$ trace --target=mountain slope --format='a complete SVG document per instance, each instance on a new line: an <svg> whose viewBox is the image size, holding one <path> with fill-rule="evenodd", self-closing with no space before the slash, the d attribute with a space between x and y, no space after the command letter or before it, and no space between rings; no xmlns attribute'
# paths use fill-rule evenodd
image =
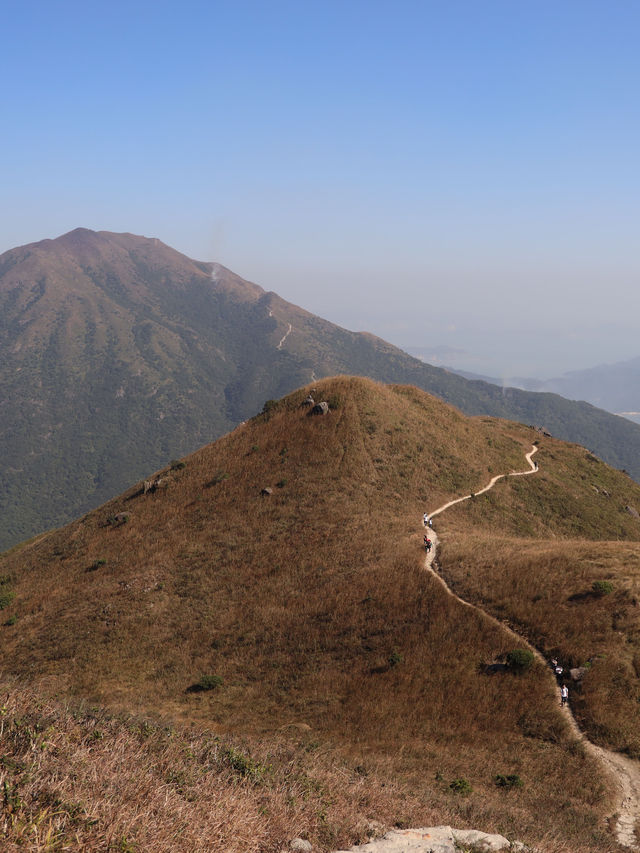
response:
<svg viewBox="0 0 640 853"><path fill-rule="evenodd" d="M372 335L344 330L244 280L217 264L195 262L154 239L78 229L55 240L46 240L7 252L0 257L0 455L5 463L0 488L0 549L93 508L125 487L128 482L219 436L260 410L265 400L278 397L307 382L340 373L357 374L388 382L410 383L450 401L468 413L486 413L543 425L556 435L582 443L613 464L640 478L640 427L584 404L570 403L554 396L499 389L486 383L470 382L446 371L426 365Z"/></svg>
<svg viewBox="0 0 640 853"><path fill-rule="evenodd" d="M421 512L483 486L494 473L520 469L533 440L539 440L544 469L517 486L525 491L515 503L501 481L490 494L498 507L492 527L495 536L526 515L540 536L569 536L574 517L553 517L526 491L544 472L546 503L559 507L575 492L588 494L592 469L611 497L607 512L588 506L585 522L597 514L601 536L624 537L626 549L640 539L640 521L623 507L640 503L640 487L621 474L585 458L584 450L541 437L529 428L485 418L470 419L414 387L384 387L363 379L341 378L319 382L316 391L333 405L327 416L311 416L303 405L309 386L270 406L266 412L160 474L164 481L146 495L137 483L115 500L64 528L17 548L2 558L0 568L5 606L3 671L59 693L70 693L123 710L134 710L263 739L283 731L306 731L305 748L342 756L361 776L361 807L368 816L379 779L391 788L396 821L420 826L425 809L544 844L544 849L599 850L613 849L600 822L611 801L598 767L574 743L558 710L554 686L543 666L525 675L488 676L485 667L503 660L514 642L501 628L454 602L422 568ZM336 849L340 837L327 831L327 817L304 814L305 828L324 850ZM524 785L505 794L494 782L497 774L520 776ZM203 676L216 676L209 691L195 691ZM455 791L466 779L474 793L468 799ZM450 537L468 535L464 523Z"/></svg>

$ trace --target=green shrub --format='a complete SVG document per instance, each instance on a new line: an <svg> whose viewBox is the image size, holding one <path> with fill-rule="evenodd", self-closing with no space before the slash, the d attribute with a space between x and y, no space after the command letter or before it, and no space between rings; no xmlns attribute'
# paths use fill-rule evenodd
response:
<svg viewBox="0 0 640 853"><path fill-rule="evenodd" d="M91 572L95 571L102 566L107 564L105 559L98 559L93 562L86 570L87 572Z"/></svg>
<svg viewBox="0 0 640 853"><path fill-rule="evenodd" d="M401 653L400 654L397 650L393 650L388 658L389 667L393 667L403 662L404 659Z"/></svg>
<svg viewBox="0 0 640 853"><path fill-rule="evenodd" d="M494 777L495 783L498 787L509 789L523 786L523 783L520 777L516 774L498 774Z"/></svg>
<svg viewBox="0 0 640 853"><path fill-rule="evenodd" d="M463 777L455 779L450 783L449 788L456 793L460 794L465 795L472 793L472 787L468 780Z"/></svg>
<svg viewBox="0 0 640 853"><path fill-rule="evenodd" d="M609 581L603 580L593 581L592 587L592 591L596 596L600 597L611 594L614 588L612 583Z"/></svg>
<svg viewBox="0 0 640 853"><path fill-rule="evenodd" d="M283 488L287 483L287 479L285 478L283 478L277 482L276 485L279 488Z"/></svg>
<svg viewBox="0 0 640 853"><path fill-rule="evenodd" d="M249 756L232 747L229 747L223 750L223 758L231 767L235 772L241 776L249 779L254 782L260 782L263 778L266 772L270 769L269 766L261 764L255 761Z"/></svg>
<svg viewBox="0 0 640 853"><path fill-rule="evenodd" d="M188 692L202 692L214 690L223 684L223 677L216 675L203 675L199 680L188 688Z"/></svg>
<svg viewBox="0 0 640 853"><path fill-rule="evenodd" d="M181 470L185 468L187 464L183 461L179 460L171 460L170 465L170 469L173 470Z"/></svg>
<svg viewBox="0 0 640 853"><path fill-rule="evenodd" d="M18 620L18 615L14 614L6 620L4 624L6 626L11 626L15 624Z"/></svg>
<svg viewBox="0 0 640 853"><path fill-rule="evenodd" d="M0 593L0 611L10 606L14 599L15 593L11 590L6 590Z"/></svg>
<svg viewBox="0 0 640 853"><path fill-rule="evenodd" d="M513 672L522 673L528 670L534 662L534 653L527 649L515 649L507 653L506 658L507 665Z"/></svg>
<svg viewBox="0 0 640 853"><path fill-rule="evenodd" d="M219 472L205 485L208 487L214 486L219 484L225 480L229 478L229 474L224 472Z"/></svg>

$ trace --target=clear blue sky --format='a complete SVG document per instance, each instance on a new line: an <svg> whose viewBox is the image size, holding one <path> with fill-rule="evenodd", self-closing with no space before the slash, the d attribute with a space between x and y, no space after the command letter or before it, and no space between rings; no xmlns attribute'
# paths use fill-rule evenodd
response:
<svg viewBox="0 0 640 853"><path fill-rule="evenodd" d="M195 259L217 261L279 295L348 328L371 331L399 345L466 349L466 367L495 372L549 375L571 368L640 355L640 239L640 50L640 4L630 0L422 0L316 0L245 2L4 0L0 62L2 81L0 251L62 233L79 226L155 236Z"/></svg>

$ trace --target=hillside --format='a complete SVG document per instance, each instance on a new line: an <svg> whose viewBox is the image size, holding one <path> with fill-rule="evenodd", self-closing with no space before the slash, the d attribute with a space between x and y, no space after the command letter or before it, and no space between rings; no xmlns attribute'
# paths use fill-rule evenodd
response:
<svg viewBox="0 0 640 853"><path fill-rule="evenodd" d="M423 510L482 487L494 473L520 469L533 441L540 441L541 472L516 484L500 483L483 503L469 501L479 524L455 508L438 523L444 550L462 546L491 523L491 536L480 553L490 563L490 540L518 538L522 560L549 539L563 543L597 519L598 534L621 559L639 546L640 520L623 508L640 505L640 486L575 448L516 424L466 416L413 387L384 387L363 379L337 378L316 384L317 398L329 400L331 413L313 418L301 405L310 388L293 393L220 440L159 473L162 483L145 494L140 482L114 500L67 526L15 549L2 557L4 675L29 680L37 690L75 696L119 711L150 715L161 723L191 722L220 736L249 737L260 763L277 762L267 744L281 737L303 751L342 767L349 785L323 778L323 806L299 815L299 826L324 851L360 838L357 823L364 817L407 826L456 821L543 844L546 851L574 850L615 850L602 820L612 806L610 782L573 739L557 707L556 689L546 669L536 665L525 675L487 675L486 666L502 661L514 642L501 628L451 600L423 569L420 522ZM518 776L523 786L505 792L495 784L496 776ZM577 636L568 631L563 654L580 656ZM273 824L268 849L279 850L282 829ZM618 686L614 678L606 713L613 720ZM357 775L360 806L347 806ZM461 797L457 780L466 780L474 792ZM457 570L443 550L442 572ZM598 505L591 481L610 503ZM625 631L621 616L615 631Z"/></svg>
<svg viewBox="0 0 640 853"><path fill-rule="evenodd" d="M640 479L640 427L584 404L569 402L551 394L532 394L465 380L449 372L426 365L372 335L347 331L282 300L215 263L195 262L156 240L131 235L78 229L56 239L30 244L0 255L0 455L4 462L0 491L0 550L83 513L119 493L130 481L213 440L261 410L265 401L326 376L345 373L420 387L472 414L485 413L544 426L553 434L583 444L614 465Z"/></svg>

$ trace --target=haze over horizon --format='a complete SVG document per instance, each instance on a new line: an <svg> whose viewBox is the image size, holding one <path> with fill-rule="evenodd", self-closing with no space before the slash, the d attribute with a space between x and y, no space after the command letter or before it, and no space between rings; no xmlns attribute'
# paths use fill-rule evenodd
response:
<svg viewBox="0 0 640 853"><path fill-rule="evenodd" d="M11 4L5 13L5 121L0 146L4 165L0 252L81 227L154 236L196 260L217 261L280 296L347 328L372 332L405 349L445 347L461 351L456 367L497 376L557 376L569 370L640 356L637 331L639 258L635 245L640 202L638 160L640 122L637 107L639 6L590 2L512 4L505 0L436 2L215 2L113 3L99 8L65 0L58 4Z"/></svg>

